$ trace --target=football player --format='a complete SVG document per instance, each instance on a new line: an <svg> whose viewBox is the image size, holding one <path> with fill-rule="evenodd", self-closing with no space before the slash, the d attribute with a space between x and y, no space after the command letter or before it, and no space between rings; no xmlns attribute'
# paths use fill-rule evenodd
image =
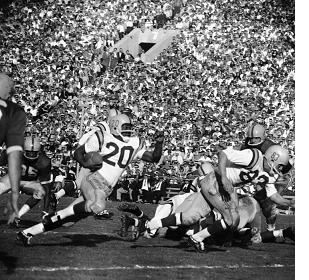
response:
<svg viewBox="0 0 309 280"><path fill-rule="evenodd" d="M222 216L222 218L201 231L189 237L188 242L198 252L204 252L204 247L203 240L206 238L228 229L232 232L238 227L240 220L238 209L238 199L236 193L236 187L250 182L255 183L258 190L266 188L267 195L274 203L284 206L295 206L295 199L289 200L284 198L278 193L274 185L288 159L288 151L279 145L276 145L269 148L264 157L258 149L248 149L240 151L231 149L223 150L219 152L219 158L218 171L214 171L198 179L202 191L197 195L189 209L183 212L173 214L165 218L148 222L140 219L138 227L139 231L152 230L167 226L179 225L183 224L188 226L194 224L209 213L212 208L216 208Z"/></svg>
<svg viewBox="0 0 309 280"><path fill-rule="evenodd" d="M200 191L199 185L197 184L197 180L199 176L203 176L209 173L214 170L210 162L206 162L201 165L191 174L196 177L193 181L190 186L190 191L186 193L179 194L172 197L158 205L153 219L161 219L175 213L180 209L187 207L185 206L179 207L182 205L190 205L194 199L195 195L191 195ZM127 236L128 228L130 225L134 226L138 225L138 218L139 219L151 220L139 208L136 204L123 203L118 206L118 209L125 212L129 212L137 216L137 219L128 217L126 214L121 217L122 225L121 234L123 237ZM155 229L151 231L149 233L149 237L155 236L157 229ZM136 232L133 228L132 235L136 234ZM133 236L132 239L136 239Z"/></svg>
<svg viewBox="0 0 309 280"><path fill-rule="evenodd" d="M120 111L116 109L112 108L111 110L110 108L107 118L107 122L99 122L96 128L84 134L80 139L78 143L79 146L85 144L89 138L95 134L98 139L99 142L102 137L103 131L110 133L109 122L111 118L121 113L120 112ZM63 188L57 189L56 188L57 191L51 193L51 199L53 207L54 212L56 212L56 206L58 203L61 197L68 194L68 193L72 192L72 187L76 186L71 184L66 184ZM76 185L79 190L80 188L82 179L88 174L90 173L90 169L82 167L81 167L78 173L78 175L76 179ZM103 218L103 219L110 218L113 214L108 212L105 208L102 212L94 214L98 219Z"/></svg>
<svg viewBox="0 0 309 280"><path fill-rule="evenodd" d="M246 132L247 136L244 143L241 147L241 150L251 148L255 148L261 151L264 156L269 147L277 144L267 137L266 136L265 128L262 125L254 123L248 127ZM263 213L266 219L267 227L268 230L271 231L275 229L275 223L277 214L276 204L274 203L267 197L265 188L263 188L256 192L254 197L259 203L261 207ZM278 179L276 180L275 185L278 193L281 194L283 190L287 188L291 180L291 176L290 172L293 167L289 161L284 167Z"/></svg>
<svg viewBox="0 0 309 280"><path fill-rule="evenodd" d="M156 163L160 160L162 153L162 149L164 137L162 132L157 131L154 136L156 143L153 151L147 151L144 147L144 141L138 137L133 136L133 125L130 118L124 114L120 114L113 117L110 121L110 133L103 131L102 138L98 139L96 135L91 136L86 143L77 148L74 154L77 161L84 167L92 170L89 174L85 176L81 183L81 187L82 195L66 208L59 211L54 215L45 216L43 222L19 232L17 238L22 241L24 246L29 246L31 238L36 235L59 227L64 223L66 218L73 217L80 214L85 214L89 215L98 213L105 209L106 205L106 200L112 191L125 169L135 158L139 158L147 162ZM85 159L85 154L90 152L98 152L102 155L103 163L94 165Z"/></svg>
<svg viewBox="0 0 309 280"><path fill-rule="evenodd" d="M44 198L44 203L42 216L47 215L49 210L50 196L50 191L52 179L51 172L51 160L41 151L40 147L40 142L39 138L32 136L27 136L24 141L24 151L22 157L22 165L20 187L21 192L31 196L21 208L18 213L18 218L15 219L15 225L17 228L21 217L37 204ZM0 179L0 194L6 193L11 190L11 183L8 174Z"/></svg>
<svg viewBox="0 0 309 280"><path fill-rule="evenodd" d="M0 73L0 146L5 144L8 164L8 173L7 177L11 187L11 195L8 204L9 215L7 223L10 225L14 223L15 219L19 218L18 213L18 202L21 171L21 162L24 139L24 133L26 125L26 114L22 107L10 101L15 92L13 80L7 74ZM0 192L3 187L0 180Z"/></svg>

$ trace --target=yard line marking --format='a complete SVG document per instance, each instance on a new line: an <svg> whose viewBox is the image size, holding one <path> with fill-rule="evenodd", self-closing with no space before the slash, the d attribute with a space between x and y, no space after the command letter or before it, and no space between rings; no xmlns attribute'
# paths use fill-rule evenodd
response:
<svg viewBox="0 0 309 280"><path fill-rule="evenodd" d="M88 267L60 267L56 268L54 267L37 267L21 268L17 268L14 270L23 271L37 271L44 272L67 271L97 271L120 270L133 270L154 269L152 270L161 269L231 269L254 268L279 268L296 267L293 265L271 264L273 265L259 265L255 266L249 265L238 265L216 266L198 266L190 265L180 266L182 265L176 266L146 266L136 265L129 267L122 266L108 267L92 267L94 268Z"/></svg>

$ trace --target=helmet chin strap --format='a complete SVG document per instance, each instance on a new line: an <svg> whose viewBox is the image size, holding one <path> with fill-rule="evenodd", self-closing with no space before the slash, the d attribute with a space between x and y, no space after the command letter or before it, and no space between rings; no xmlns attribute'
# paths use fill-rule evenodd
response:
<svg viewBox="0 0 309 280"><path fill-rule="evenodd" d="M116 130L121 138L122 138L122 142L123 140L126 144L127 143L130 141L130 137L126 136L123 136L121 132L117 129Z"/></svg>
<svg viewBox="0 0 309 280"><path fill-rule="evenodd" d="M273 177L275 174L273 166L271 166L271 168L269 172L269 175Z"/></svg>

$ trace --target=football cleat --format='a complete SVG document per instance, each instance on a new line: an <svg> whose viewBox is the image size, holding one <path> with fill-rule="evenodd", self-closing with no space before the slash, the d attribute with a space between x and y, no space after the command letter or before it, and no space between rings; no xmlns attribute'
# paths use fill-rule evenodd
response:
<svg viewBox="0 0 309 280"><path fill-rule="evenodd" d="M141 220L140 219L138 225L135 230L136 232L133 234L132 235L133 240L137 240L141 234L143 234L147 231L149 234L149 229L147 227L148 220L144 219Z"/></svg>
<svg viewBox="0 0 309 280"><path fill-rule="evenodd" d="M203 242L199 242L193 239L191 235L188 239L188 244L198 253L202 253L206 252L205 247Z"/></svg>
<svg viewBox="0 0 309 280"><path fill-rule="evenodd" d="M111 219L111 218L114 214L110 212L106 211L108 210L104 210L96 214L94 214L94 218L100 220L104 220Z"/></svg>
<svg viewBox="0 0 309 280"><path fill-rule="evenodd" d="M26 234L22 231L21 231L17 233L17 235L16 239L22 242L22 243L24 247L28 247L31 246L30 241L33 236L33 235L29 233L27 234Z"/></svg>
<svg viewBox="0 0 309 280"><path fill-rule="evenodd" d="M128 230L130 226L134 226L135 222L134 219L129 217L129 216L125 214L121 216L121 221L122 225L121 227L120 234L122 237L126 237L128 234Z"/></svg>
<svg viewBox="0 0 309 280"><path fill-rule="evenodd" d="M10 225L11 228L19 228L20 220L20 218L15 217L14 220Z"/></svg>
<svg viewBox="0 0 309 280"><path fill-rule="evenodd" d="M254 227L253 228L246 230L245 234L241 237L241 246L245 248L249 246L250 245L252 245L252 241L251 240L258 232L258 228Z"/></svg>
<svg viewBox="0 0 309 280"><path fill-rule="evenodd" d="M136 204L132 203L122 203L116 208L119 210L124 212L128 212L133 214L137 216L139 216L141 211L140 210Z"/></svg>
<svg viewBox="0 0 309 280"><path fill-rule="evenodd" d="M295 228L293 227L289 227L283 230L283 236L284 238L288 238L295 242Z"/></svg>

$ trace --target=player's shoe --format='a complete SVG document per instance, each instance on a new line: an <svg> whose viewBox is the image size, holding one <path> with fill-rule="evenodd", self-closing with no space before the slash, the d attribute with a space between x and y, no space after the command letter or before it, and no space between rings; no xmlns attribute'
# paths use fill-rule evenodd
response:
<svg viewBox="0 0 309 280"><path fill-rule="evenodd" d="M132 232L132 238L133 240L137 240L138 239L140 235L144 234L146 232L150 233L150 231L147 227L148 220L144 219L140 219L142 220L139 220L138 226L133 229ZM146 235L145 237L147 237Z"/></svg>
<svg viewBox="0 0 309 280"><path fill-rule="evenodd" d="M249 247L247 246L252 245L252 240L251 242L252 237L256 235L258 232L258 228L254 227L253 228L246 230L245 234L241 237L241 246L244 247Z"/></svg>
<svg viewBox="0 0 309 280"><path fill-rule="evenodd" d="M193 247L193 248L196 252L201 253L208 252L205 249L205 247L203 242L199 242L193 239L192 236L189 236L188 240L188 244Z"/></svg>
<svg viewBox="0 0 309 280"><path fill-rule="evenodd" d="M293 227L289 227L283 230L283 236L284 238L288 238L295 242L295 228Z"/></svg>
<svg viewBox="0 0 309 280"><path fill-rule="evenodd" d="M24 247L28 247L31 246L30 241L33 236L33 235L29 233L27 234L26 234L22 231L21 231L17 233L17 235L16 239L22 242L22 243Z"/></svg>
<svg viewBox="0 0 309 280"><path fill-rule="evenodd" d="M139 212L141 212L139 208L136 204L132 203L122 203L116 208L119 210L124 212L128 212L133 214L137 216L138 216L142 213Z"/></svg>
<svg viewBox="0 0 309 280"><path fill-rule="evenodd" d="M56 211L56 209L59 199L58 200L54 192L51 193L50 204L50 208L53 213L57 212Z"/></svg>
<svg viewBox="0 0 309 280"><path fill-rule="evenodd" d="M10 225L11 228L19 228L20 220L20 218L15 217L14 220Z"/></svg>
<svg viewBox="0 0 309 280"><path fill-rule="evenodd" d="M134 219L125 214L121 216L121 221L122 225L121 227L120 234L122 237L126 237L128 234L128 230L130 226L134 226L135 222Z"/></svg>
<svg viewBox="0 0 309 280"><path fill-rule="evenodd" d="M111 218L114 214L110 212L106 211L108 210L104 210L96 214L94 214L94 218L100 220L104 220L111 219Z"/></svg>

